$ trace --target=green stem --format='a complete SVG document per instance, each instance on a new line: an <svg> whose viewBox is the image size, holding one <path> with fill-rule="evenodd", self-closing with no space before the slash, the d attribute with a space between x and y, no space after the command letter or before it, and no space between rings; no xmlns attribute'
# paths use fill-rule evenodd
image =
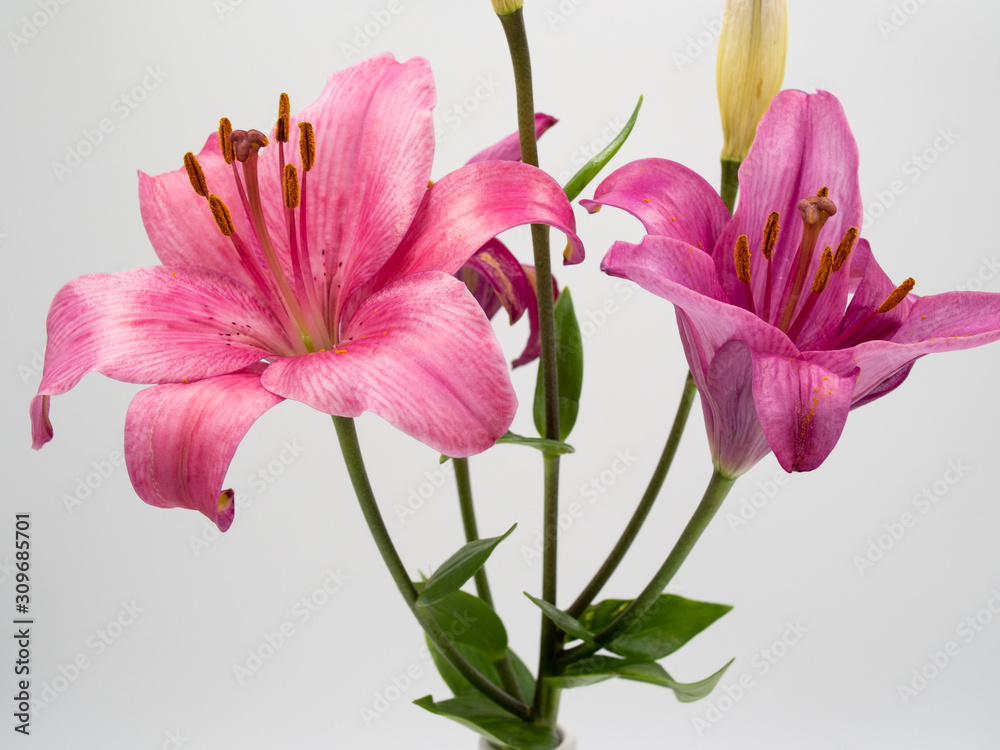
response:
<svg viewBox="0 0 1000 750"><path fill-rule="evenodd" d="M720 194L731 215L733 213L739 186L738 179L738 172L741 162L739 162L722 159L721 162L722 171L721 176L721 189Z"/></svg>
<svg viewBox="0 0 1000 750"><path fill-rule="evenodd" d="M494 684L465 659L429 612L416 604L418 594L391 539L375 499L363 460L353 419L333 416L333 420L346 466L362 511L376 545L396 585L413 614L431 641L446 659L475 687L485 696L506 710L525 720L530 717L530 708Z"/></svg>
<svg viewBox="0 0 1000 750"><path fill-rule="evenodd" d="M688 372L673 424L659 461L650 479L646 490L625 530L603 564L575 601L566 611L573 617L579 617L591 603L615 571L636 537L657 498L675 455L689 415L691 410L696 390L693 376Z"/></svg>
<svg viewBox="0 0 1000 750"><path fill-rule="evenodd" d="M545 407L545 438L560 441L558 378L548 226L531 225L541 346L540 361L542 388ZM510 52L514 75L522 162L538 167L538 154L536 141L531 63L522 9L498 16L503 27ZM542 598L553 605L556 601L559 467L559 456L544 454L543 562ZM554 727L558 708L558 690L549 686L545 678L553 673L557 651L562 643L554 623L542 616L541 624L539 666L533 715L535 722Z"/></svg>
<svg viewBox="0 0 1000 750"><path fill-rule="evenodd" d="M567 663L590 655L613 641L638 619L654 604L671 581L722 504L736 480L725 476L715 469L700 503L663 564L643 591L617 617L595 636L595 646L580 646L565 652L561 663Z"/></svg>
<svg viewBox="0 0 1000 750"><path fill-rule="evenodd" d="M474 506L468 458L454 458L453 460L461 513L466 541L468 543L478 540L479 536ZM523 701L524 697L517 682L510 658L506 652L501 659L495 661L504 689L519 701ZM484 565L473 576L479 597L495 610L495 608Z"/></svg>

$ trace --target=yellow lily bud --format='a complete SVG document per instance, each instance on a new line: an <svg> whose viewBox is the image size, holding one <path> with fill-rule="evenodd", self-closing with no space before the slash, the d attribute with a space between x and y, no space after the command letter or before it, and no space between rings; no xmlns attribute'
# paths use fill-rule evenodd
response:
<svg viewBox="0 0 1000 750"><path fill-rule="evenodd" d="M523 0L492 0L493 8L497 15L507 15L515 12L523 6Z"/></svg>
<svg viewBox="0 0 1000 750"><path fill-rule="evenodd" d="M740 163L747 157L759 121L782 85L787 45L787 0L726 0L717 59L717 88L724 138L722 160Z"/></svg>

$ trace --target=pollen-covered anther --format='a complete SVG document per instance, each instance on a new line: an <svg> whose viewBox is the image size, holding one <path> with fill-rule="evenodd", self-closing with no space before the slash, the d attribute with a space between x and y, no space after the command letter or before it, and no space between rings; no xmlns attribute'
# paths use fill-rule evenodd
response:
<svg viewBox="0 0 1000 750"><path fill-rule="evenodd" d="M740 235L737 239L734 252L736 273L739 281L745 284L749 283L751 279L750 270L750 253L747 235Z"/></svg>
<svg viewBox="0 0 1000 750"><path fill-rule="evenodd" d="M822 186L817 192L817 197L823 198L828 197L829 191L828 186Z"/></svg>
<svg viewBox="0 0 1000 750"><path fill-rule="evenodd" d="M915 286L915 280L912 278L908 278L897 287L887 298L878 309L877 313L881 314L891 310L900 304Z"/></svg>
<svg viewBox="0 0 1000 750"><path fill-rule="evenodd" d="M819 267L815 276L813 285L811 290L813 294L819 294L823 292L828 283L833 263L833 254L830 247L826 247L821 256Z"/></svg>
<svg viewBox="0 0 1000 750"><path fill-rule="evenodd" d="M276 122L275 135L276 141L284 142L288 142L290 126L290 103L287 93L281 93L279 98L278 117Z"/></svg>
<svg viewBox="0 0 1000 750"><path fill-rule="evenodd" d="M233 147L235 158L241 162L245 162L253 155L255 156L258 150L268 145L268 140L265 134L257 130L252 129L248 131L240 130L235 130L230 134L229 139Z"/></svg>
<svg viewBox="0 0 1000 750"><path fill-rule="evenodd" d="M218 133L218 137L220 149L223 157L227 164L232 164L234 160L234 150L230 137L233 131L230 120L226 117L220 118Z"/></svg>
<svg viewBox="0 0 1000 750"><path fill-rule="evenodd" d="M798 201L797 206L802 215L803 221L809 225L814 225L823 221L828 217L836 214L837 208L834 202L825 195L817 195Z"/></svg>
<svg viewBox="0 0 1000 750"><path fill-rule="evenodd" d="M235 228L229 211L222 199L212 193L208 197L209 206L219 230L223 235L228 237L234 234Z"/></svg>
<svg viewBox="0 0 1000 750"><path fill-rule="evenodd" d="M315 154L316 150L315 141L315 135L311 123L307 122L300 122L298 125L300 131L299 146L302 167L304 171L309 171L312 167L315 161Z"/></svg>
<svg viewBox="0 0 1000 750"><path fill-rule="evenodd" d="M771 212L767 220L763 233L761 252L765 258L770 259L775 248L778 234L780 228L778 212Z"/></svg>
<svg viewBox="0 0 1000 750"><path fill-rule="evenodd" d="M203 171L195 155L191 152L187 152L183 157L184 167L193 189L196 194L203 197L208 197L208 191L207 182Z"/></svg>
<svg viewBox="0 0 1000 750"><path fill-rule="evenodd" d="M286 164L284 170L284 188L283 192L284 196L284 201L286 208L291 209L298 207L299 203L299 185L296 166L290 164Z"/></svg>
<svg viewBox="0 0 1000 750"><path fill-rule="evenodd" d="M852 226L847 229L844 236L839 244L833 259L832 271L837 272L846 262L849 257L858 236L858 228Z"/></svg>

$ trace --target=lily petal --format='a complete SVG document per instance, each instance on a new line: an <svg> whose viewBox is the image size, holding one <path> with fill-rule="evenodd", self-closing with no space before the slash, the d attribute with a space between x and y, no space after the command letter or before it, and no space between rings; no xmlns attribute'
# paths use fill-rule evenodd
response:
<svg viewBox="0 0 1000 750"><path fill-rule="evenodd" d="M284 399L265 390L259 382L265 365L256 364L238 372L218 376L188 384L173 384L151 387L137 394L128 408L125 429L125 455L128 472L137 494L148 504L162 508L186 508L200 511L224 532L232 523L235 510L233 490L222 488L226 473L238 445L254 421L267 410Z"/></svg>
<svg viewBox="0 0 1000 750"><path fill-rule="evenodd" d="M472 157L466 164L470 164L485 161L501 160L510 161L521 161L519 133L515 132L497 143L483 150ZM543 113L535 113L535 129L536 139L540 138L547 129L558 122L556 118Z"/></svg>
<svg viewBox="0 0 1000 750"><path fill-rule="evenodd" d="M231 279L208 269L193 267L149 267L116 274L97 274L80 277L61 288L52 302L47 323L48 338L43 373L36 399L31 408L35 448L51 438L45 397L64 393L74 387L86 372L95 371L120 381L135 383L160 383L193 380L237 370L289 347L271 310L247 289Z"/></svg>
<svg viewBox="0 0 1000 750"><path fill-rule="evenodd" d="M753 393L759 419L765 435L781 466L787 471L807 471L817 468L828 456L842 433L853 398L857 368L848 376L839 375L810 361L753 351Z"/></svg>
<svg viewBox="0 0 1000 750"><path fill-rule="evenodd" d="M662 159L650 158L629 163L612 173L598 186L593 200L583 200L579 202L592 213L604 204L623 209L640 220L649 234L666 236L681 240L710 254L730 216L723 201L712 187L698 174L678 163Z"/></svg>
<svg viewBox="0 0 1000 750"><path fill-rule="evenodd" d="M510 323L515 323L523 314L526 308L535 301L534 291L525 274L521 264L503 243L494 238L482 246L464 265L462 269L463 274L471 271L485 279L508 314ZM487 317L492 317L489 311L484 307Z"/></svg>
<svg viewBox="0 0 1000 750"><path fill-rule="evenodd" d="M503 353L482 310L461 281L441 272L426 272L401 278L364 301L345 328L344 335L334 351L280 359L269 366L261 379L266 389L331 414L355 418L365 410L378 414L399 429L446 455L462 458L483 451L504 434L514 418L517 403Z"/></svg>

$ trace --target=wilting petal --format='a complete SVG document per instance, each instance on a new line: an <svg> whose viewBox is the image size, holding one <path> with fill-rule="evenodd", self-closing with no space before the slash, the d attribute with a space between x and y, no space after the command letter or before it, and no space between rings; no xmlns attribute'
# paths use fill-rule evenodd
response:
<svg viewBox="0 0 1000 750"><path fill-rule="evenodd" d="M463 266L463 272L471 269L485 279L493 290L497 299L507 311L511 325L519 319L529 305L535 303L534 290L528 280L520 263L503 243L493 238L482 246ZM484 307L487 317L492 317L489 310Z"/></svg>
<svg viewBox="0 0 1000 750"><path fill-rule="evenodd" d="M378 275L375 289L406 274L429 270L439 270L453 274L487 241L503 231L519 225L535 223L550 225L569 236L571 251L567 263L576 263L584 258L583 246L575 232L575 221L571 207L558 183L541 170L521 163L493 161L468 165L444 177L427 190L422 204L406 236L395 253Z"/></svg>
<svg viewBox="0 0 1000 750"><path fill-rule="evenodd" d="M772 289L782 290L793 267L802 233L801 215L796 205L799 200L816 194L821 187L829 187L829 197L837 206L837 213L828 219L821 232L808 277L814 278L824 244L836 248L848 227L854 226L861 230L862 209L858 179L858 149L839 101L827 92L810 95L800 91L785 90L776 95L758 126L754 144L739 171L740 197L733 219L719 237L715 253L721 283L731 297L742 285L736 277L732 251L740 234L748 235L751 251L751 282L756 299L763 299L767 261L758 250L769 214L776 210L780 216L780 229L772 260Z"/></svg>
<svg viewBox="0 0 1000 750"><path fill-rule="evenodd" d="M213 271L194 267L151 267L115 274L84 275L64 286L54 298L47 323L48 337L43 373L38 392L39 397L61 394L72 388L90 370L124 382L159 383L192 380L237 370L270 355L288 349L272 312L242 285ZM39 400L31 408L35 448L52 436L46 425L47 405Z"/></svg>
<svg viewBox="0 0 1000 750"><path fill-rule="evenodd" d="M596 190L594 200L584 200L580 203L592 212L602 205L610 205L627 211L642 222L648 234L666 236L681 240L710 254L718 237L731 217L723 201L711 186L699 175L678 163L662 159L643 159L628 164L609 175Z"/></svg>
<svg viewBox="0 0 1000 750"><path fill-rule="evenodd" d="M771 451L759 421L752 386L753 362L749 348L743 341L730 341L719 349L709 365L702 401L712 454L717 467L724 475L732 477L740 476Z"/></svg>
<svg viewBox="0 0 1000 750"><path fill-rule="evenodd" d="M540 325L537 301L537 278L534 267L525 264L522 268L530 286L532 298L527 306L529 318L529 336L524 349L519 357L512 362L512 367L516 368L535 360L539 357L541 352ZM559 287L556 279L552 276L553 301L557 301L559 294Z"/></svg>
<svg viewBox="0 0 1000 750"><path fill-rule="evenodd" d="M474 155L466 164L470 164L484 161L500 160L513 161L521 161L519 133L515 132L493 145ZM535 129L536 139L541 137L544 132L558 121L555 117L542 113L535 113Z"/></svg>
<svg viewBox="0 0 1000 750"><path fill-rule="evenodd" d="M345 328L344 337L334 351L281 359L271 364L261 378L266 389L331 414L353 417L370 410L405 432L444 454L461 458L487 449L506 431L514 417L517 403L503 354L487 319L462 282L444 273L426 272L401 278L364 301Z"/></svg>
<svg viewBox="0 0 1000 750"><path fill-rule="evenodd" d="M230 527L235 511L232 489L223 489L223 481L237 447L256 418L284 399L264 389L259 382L265 365L257 364L240 371L187 384L174 384L151 387L137 394L128 408L125 429L125 455L128 472L137 494L150 505L163 508L185 508L199 511L225 531Z"/></svg>
<svg viewBox="0 0 1000 750"><path fill-rule="evenodd" d="M817 467L825 460L841 435L853 398L857 368L849 375L839 375L807 360L753 351L753 392L758 416L765 435L781 466L787 471L808 471Z"/></svg>

